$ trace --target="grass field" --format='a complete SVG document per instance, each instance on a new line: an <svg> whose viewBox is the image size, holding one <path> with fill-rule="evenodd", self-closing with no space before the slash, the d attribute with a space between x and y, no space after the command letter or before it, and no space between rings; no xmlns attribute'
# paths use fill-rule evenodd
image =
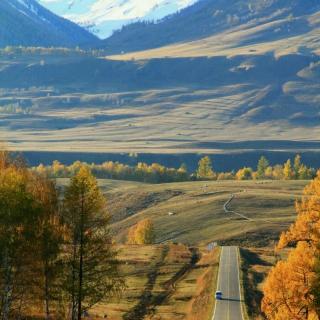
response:
<svg viewBox="0 0 320 320"><path fill-rule="evenodd" d="M129 183L113 182L105 180L99 183L109 199L109 209L113 216L113 222L112 227L118 241L125 242L128 228L144 218L150 218L154 221L156 228L156 237L157 243L163 243L171 241L193 245L205 245L212 241L217 241L221 244L234 244L244 246L252 246L263 247L275 243L280 232L286 229L295 218L294 201L299 198L307 181L223 181L175 183L171 184L151 185L139 183ZM229 208L245 215L252 220L248 221L235 215L225 213L223 205L230 197L233 193L235 197ZM169 211L175 214L168 216Z"/></svg>

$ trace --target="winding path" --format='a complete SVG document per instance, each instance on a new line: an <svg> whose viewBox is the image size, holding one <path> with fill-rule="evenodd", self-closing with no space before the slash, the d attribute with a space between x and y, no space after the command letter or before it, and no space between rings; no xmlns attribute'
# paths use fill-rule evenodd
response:
<svg viewBox="0 0 320 320"><path fill-rule="evenodd" d="M232 201L234 200L235 196L236 195L232 194L229 200L224 204L223 208L225 212L225 213L229 213L237 215L244 219L248 221L254 221L254 220L242 214L232 210L228 210L230 209L228 208Z"/></svg>

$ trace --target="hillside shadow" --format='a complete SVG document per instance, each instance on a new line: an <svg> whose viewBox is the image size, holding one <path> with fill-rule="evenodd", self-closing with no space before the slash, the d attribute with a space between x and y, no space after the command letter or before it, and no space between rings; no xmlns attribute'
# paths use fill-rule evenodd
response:
<svg viewBox="0 0 320 320"><path fill-rule="evenodd" d="M149 312L150 305L154 304L153 303L153 299L152 292L156 282L159 272L159 270L164 263L165 258L168 253L169 249L166 245L163 250L160 258L151 269L147 276L148 280L144 290L140 298L138 303L129 311L123 316L123 320L142 320Z"/></svg>

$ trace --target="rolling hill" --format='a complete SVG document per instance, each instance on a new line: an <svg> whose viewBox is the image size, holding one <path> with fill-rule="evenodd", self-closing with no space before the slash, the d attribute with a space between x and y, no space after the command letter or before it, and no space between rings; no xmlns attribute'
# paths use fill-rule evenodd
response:
<svg viewBox="0 0 320 320"><path fill-rule="evenodd" d="M1 0L0 5L0 47L11 46L38 46L49 47L53 46L66 47L74 47L79 45L83 45L96 43L97 38L77 25L69 21L57 16L41 6L34 0Z"/></svg>
<svg viewBox="0 0 320 320"><path fill-rule="evenodd" d="M55 49L47 52L0 52L0 134L16 148L24 150L49 150L98 152L181 153L195 152L212 153L227 149L218 147L216 142L244 142L242 150L255 150L258 145L281 152L289 149L280 141L292 141L299 152L301 144L318 140L320 132L319 59L320 45L319 36L320 13L318 1L286 0L251 1L232 0L232 6L221 0L213 1L201 0L193 5L157 23L133 24L116 33L104 43L107 53L128 52L106 56L82 51L59 52ZM311 147L310 151L320 149Z"/></svg>

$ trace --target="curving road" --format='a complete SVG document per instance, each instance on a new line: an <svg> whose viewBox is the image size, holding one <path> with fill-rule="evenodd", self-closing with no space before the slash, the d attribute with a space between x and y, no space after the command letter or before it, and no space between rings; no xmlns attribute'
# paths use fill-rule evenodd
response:
<svg viewBox="0 0 320 320"><path fill-rule="evenodd" d="M222 247L219 269L217 289L223 292L223 300L217 300L212 320L243 320L241 301L239 273L238 248L236 247Z"/></svg>

